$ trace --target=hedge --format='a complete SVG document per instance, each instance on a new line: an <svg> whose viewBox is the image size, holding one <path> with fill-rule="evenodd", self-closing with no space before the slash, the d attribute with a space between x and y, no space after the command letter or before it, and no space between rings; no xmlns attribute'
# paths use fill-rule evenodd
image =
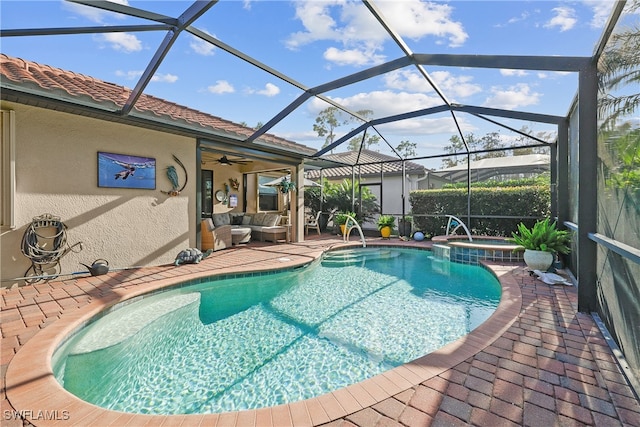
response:
<svg viewBox="0 0 640 427"><path fill-rule="evenodd" d="M550 214L550 191L548 186L521 186L517 187L495 187L473 188L471 192L471 222L467 223L467 189L413 190L409 197L414 224L413 229L421 231L428 237L445 234L447 221L446 215L453 215L463 220L474 235L509 236L516 230L519 223L523 222L528 226L532 226L536 219L526 219L522 217L547 218ZM490 217L492 216L514 216L514 219ZM489 216L488 218L473 218L474 215ZM437 215L438 217L424 216L426 215Z"/></svg>

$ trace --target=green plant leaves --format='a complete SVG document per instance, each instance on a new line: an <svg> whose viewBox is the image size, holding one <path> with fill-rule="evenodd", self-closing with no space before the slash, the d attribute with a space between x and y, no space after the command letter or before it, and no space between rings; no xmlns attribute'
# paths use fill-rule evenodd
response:
<svg viewBox="0 0 640 427"><path fill-rule="evenodd" d="M569 244L571 240L571 236L569 231L557 229L556 222L551 223L548 218L541 221L537 221L532 228L528 228L522 223L519 224L517 233L513 233L510 240L514 243L526 249L566 254L570 252Z"/></svg>

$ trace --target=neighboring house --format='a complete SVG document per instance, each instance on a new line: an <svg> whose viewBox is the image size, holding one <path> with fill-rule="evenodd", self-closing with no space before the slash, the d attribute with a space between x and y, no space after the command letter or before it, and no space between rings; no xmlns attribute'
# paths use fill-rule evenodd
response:
<svg viewBox="0 0 640 427"><path fill-rule="evenodd" d="M401 217L403 213L403 161L391 156L370 150L353 151L324 155L323 159L346 165L322 169L310 170L306 172L307 178L318 181L322 178L337 183L353 177L363 186L367 187L376 197L381 209L381 213ZM440 188L445 181L431 175L430 170L415 162L409 161L404 161L404 213L409 215L411 208L409 201L409 192L417 189ZM375 228L375 223L366 223L363 228Z"/></svg>
<svg viewBox="0 0 640 427"><path fill-rule="evenodd" d="M286 172L303 179L303 158L314 153L313 149L266 133L254 143L243 143L255 130L190 108L142 94L129 114L117 114L131 95L130 89L76 73L1 54L0 59L2 149L0 158L1 216L2 236L0 244L2 286L12 286L32 263L21 253L21 239L32 218L48 213L59 217L67 226L68 243L83 242L83 251L66 254L61 263L63 274L87 270L82 264L105 258L113 269L171 263L181 249L198 246L200 217L204 213L235 211L255 212L259 210L259 179L274 179ZM113 159L112 154L136 156L138 169L121 161L123 174L108 185L134 182L134 187L140 187L145 174L150 178L145 185L150 188L112 188L98 182L99 164L98 153L106 153L107 159ZM229 195L236 195L237 206L231 206L227 200L219 201L211 196L232 182L238 182L237 188L229 187ZM171 165L177 169L179 187L186 186L177 196L168 194L173 188L166 171ZM303 213L294 213L293 240L303 239ZM244 161L227 165L220 161L223 155ZM253 150L252 158L242 154L241 143ZM269 209L281 210L282 201L271 201ZM155 175L149 167L155 161ZM184 171L174 157L184 165Z"/></svg>

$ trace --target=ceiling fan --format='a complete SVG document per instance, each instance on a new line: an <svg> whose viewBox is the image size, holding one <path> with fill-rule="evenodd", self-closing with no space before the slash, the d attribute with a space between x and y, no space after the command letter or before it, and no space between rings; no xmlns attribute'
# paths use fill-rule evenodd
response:
<svg viewBox="0 0 640 427"><path fill-rule="evenodd" d="M237 160L233 160L229 159L226 155L224 155L216 161L220 164L225 165L241 164L245 164L249 163L249 161Z"/></svg>

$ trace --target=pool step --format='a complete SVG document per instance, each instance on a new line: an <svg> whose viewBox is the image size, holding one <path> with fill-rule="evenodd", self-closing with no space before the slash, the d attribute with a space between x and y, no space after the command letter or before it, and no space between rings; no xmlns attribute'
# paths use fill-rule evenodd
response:
<svg viewBox="0 0 640 427"><path fill-rule="evenodd" d="M322 261L322 266L332 267L336 267L361 264L367 260L384 259L393 258L399 256L399 252L388 249L362 249L360 250L346 250L334 251L326 253Z"/></svg>
<svg viewBox="0 0 640 427"><path fill-rule="evenodd" d="M141 330L159 318L167 314L193 303L200 303L200 292L193 292L186 294L180 294L170 297L146 301L146 297L136 302L138 309L132 310L128 307L124 307L97 320L69 354L80 354L98 351L118 344L136 334Z"/></svg>
<svg viewBox="0 0 640 427"><path fill-rule="evenodd" d="M435 259L450 260L450 256L451 248L447 245L438 244L434 244L432 247L432 252Z"/></svg>

